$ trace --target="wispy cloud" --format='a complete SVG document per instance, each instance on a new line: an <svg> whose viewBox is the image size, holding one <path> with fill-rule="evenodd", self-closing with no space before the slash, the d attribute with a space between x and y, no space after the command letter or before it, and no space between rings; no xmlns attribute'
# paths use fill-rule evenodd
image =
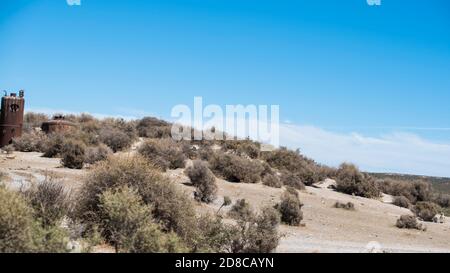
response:
<svg viewBox="0 0 450 273"><path fill-rule="evenodd" d="M450 177L450 144L446 144L438 143L422 138L415 134L400 132L395 132L377 137L372 137L366 136L356 133L337 133L312 126L300 126L288 124L281 125L281 143L291 148L300 148L303 153L319 162L330 165L336 166L343 162L353 162L357 164L364 170L378 172L389 172L406 173Z"/></svg>

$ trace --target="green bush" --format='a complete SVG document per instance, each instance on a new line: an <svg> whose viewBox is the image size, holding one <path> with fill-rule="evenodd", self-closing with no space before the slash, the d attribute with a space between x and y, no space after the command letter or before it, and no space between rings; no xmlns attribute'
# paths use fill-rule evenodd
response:
<svg viewBox="0 0 450 273"><path fill-rule="evenodd" d="M418 217L424 221L428 222L432 222L435 216L440 213L441 208L436 204L431 202L419 202L414 206L413 211L417 217Z"/></svg>
<svg viewBox="0 0 450 273"><path fill-rule="evenodd" d="M216 152L209 158L209 163L211 168L215 174L222 177L226 180L232 182L257 183L261 181L261 174L264 169L260 162L247 159L235 155L227 154L220 152Z"/></svg>
<svg viewBox="0 0 450 273"><path fill-rule="evenodd" d="M181 145L179 143L167 138L168 139L154 139L148 140L144 143L143 143L139 149L139 153L146 158L152 163L157 166L164 171L170 169L184 168L185 166L186 157L183 152Z"/></svg>
<svg viewBox="0 0 450 273"><path fill-rule="evenodd" d="M412 229L423 230L423 226L417 221L416 217L409 215L402 215L397 221L396 226L401 229Z"/></svg>
<svg viewBox="0 0 450 273"><path fill-rule="evenodd" d="M192 184L192 185L196 187L195 198L199 201L207 203L211 203L217 198L217 194L218 188L216 183L216 179L213 173L209 169L206 163L202 161L194 161L192 166L186 169L185 173L189 178Z"/></svg>
<svg viewBox="0 0 450 273"><path fill-rule="evenodd" d="M369 198L379 197L381 194L376 182L368 175L361 173L355 165L343 163L337 171L337 180L336 178L337 185L336 187L337 191L348 194Z"/></svg>
<svg viewBox="0 0 450 273"><path fill-rule="evenodd" d="M283 195L280 203L276 206L281 215L281 221L286 224L293 226L299 226L303 218L303 213L301 210L303 206L298 196L292 194L286 191Z"/></svg>
<svg viewBox="0 0 450 273"><path fill-rule="evenodd" d="M106 238L115 248L117 252L134 253L159 253L173 251L183 251L184 247L176 235L170 233L165 235L159 228L159 226L152 221L152 207L144 203L137 191L124 186L116 189L104 192L100 197L100 207L102 218L102 222L101 227Z"/></svg>
<svg viewBox="0 0 450 273"><path fill-rule="evenodd" d="M43 228L40 222L33 218L33 210L27 204L23 197L14 192L7 190L4 186L0 186L0 253L28 253L47 252L52 253L63 252L67 252L67 238L65 233L62 229L55 227Z"/></svg>
<svg viewBox="0 0 450 273"><path fill-rule="evenodd" d="M61 158L62 156L61 162L63 166L72 169L82 169L84 164L86 147L85 147L84 143L83 143L79 141L69 140L64 143L61 153Z"/></svg>
<svg viewBox="0 0 450 273"><path fill-rule="evenodd" d="M279 178L275 175L267 174L267 175L263 177L262 183L267 186L275 188L281 188L283 185Z"/></svg>
<svg viewBox="0 0 450 273"><path fill-rule="evenodd" d="M136 189L142 200L146 204L151 206L153 218L160 224L165 232L175 231L191 248L194 242L197 229L194 205L187 195L179 190L176 185L162 175L159 171L155 169L142 157L115 156L96 164L86 178L79 192L77 200L77 207L75 211L75 216L90 227L101 222L102 217L100 213L100 202L99 198L106 190L113 190L125 186Z"/></svg>

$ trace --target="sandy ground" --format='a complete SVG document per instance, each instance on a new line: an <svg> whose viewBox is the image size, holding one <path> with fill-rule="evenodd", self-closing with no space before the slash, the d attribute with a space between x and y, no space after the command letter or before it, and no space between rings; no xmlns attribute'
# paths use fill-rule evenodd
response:
<svg viewBox="0 0 450 273"><path fill-rule="evenodd" d="M395 227L395 223L399 216L412 213L408 210L400 208L389 204L390 196L384 196L378 200L369 199L351 196L336 192L328 188L334 182L328 180L320 184L300 192L300 198L305 205L303 208L304 218L302 227L291 227L282 225L280 229L283 236L277 252L302 252L313 253L344 252L450 252L450 224L448 218L445 224L425 223L428 231L402 230ZM69 189L75 190L81 185L83 177L88 170L70 170L61 167L60 160L44 158L38 153L26 153L14 152L14 158L7 158L5 154L0 155L0 171L6 174L6 185L16 189L51 178L57 179ZM196 205L200 213L208 212L215 213L219 210L224 196L229 196L233 201L244 198L250 202L256 209L275 205L279 200L283 190L271 188L260 184L248 184L232 183L218 179L219 191L219 198L211 205L200 204ZM189 181L181 169L170 171L166 174L188 193L192 194L194 189L188 185ZM356 207L356 211L349 211L333 208L336 201L345 202L353 202ZM224 208L220 213L226 213L228 208Z"/></svg>

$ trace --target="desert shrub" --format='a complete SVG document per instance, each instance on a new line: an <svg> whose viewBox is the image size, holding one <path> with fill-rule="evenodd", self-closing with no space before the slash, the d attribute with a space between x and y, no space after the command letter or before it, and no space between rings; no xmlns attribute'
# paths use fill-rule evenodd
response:
<svg viewBox="0 0 450 273"><path fill-rule="evenodd" d="M415 229L422 230L423 228L422 224L421 224L418 222L416 217L409 215L402 215L397 221L396 226L401 229Z"/></svg>
<svg viewBox="0 0 450 273"><path fill-rule="evenodd" d="M58 225L61 220L69 213L71 206L70 194L64 190L64 186L56 182L48 180L33 186L25 191L23 193L28 204L32 207L34 216L46 227Z"/></svg>
<svg viewBox="0 0 450 273"><path fill-rule="evenodd" d="M232 249L234 253L269 253L275 250L279 243L280 237L278 233L278 227L280 223L280 214L274 208L266 207L256 216L253 217L251 221L247 224L243 222L239 222L239 230L242 232L236 236L232 242Z"/></svg>
<svg viewBox="0 0 450 273"><path fill-rule="evenodd" d="M175 240L179 241L175 234L166 234L162 232L157 224L151 220L152 210L151 206L144 203L141 197L136 190L131 189L125 186L113 190L109 190L103 193L100 197L100 207L102 218L101 227L106 238L115 248L117 252L146 253L157 253L173 251L176 243L175 249L180 250L184 248L180 242L175 243Z"/></svg>
<svg viewBox="0 0 450 273"><path fill-rule="evenodd" d="M419 202L414 206L413 211L417 217L418 217L424 221L428 222L432 222L434 217L439 213L441 209L437 204L430 202Z"/></svg>
<svg viewBox="0 0 450 273"><path fill-rule="evenodd" d="M403 196L395 196L393 200L393 205L404 208L410 208L411 204L409 199Z"/></svg>
<svg viewBox="0 0 450 273"><path fill-rule="evenodd" d="M287 148L281 148L274 151L264 153L263 157L270 166L277 169L281 171L287 171L292 173L296 175L301 178L302 182L306 185L311 185L320 181L326 178L325 168L320 166L312 160L302 155L299 150L295 151L288 150Z"/></svg>
<svg viewBox="0 0 450 273"><path fill-rule="evenodd" d="M26 114L25 112L24 119L23 128L25 132L30 132L35 128L40 128L43 122L48 121L49 117L47 115L40 113L27 112Z"/></svg>
<svg viewBox="0 0 450 273"><path fill-rule="evenodd" d="M213 149L209 146L200 146L197 152L198 156L199 159L201 160L210 161L214 153Z"/></svg>
<svg viewBox="0 0 450 273"><path fill-rule="evenodd" d="M4 146L4 147L0 149L7 154L14 154L12 153L16 150L15 149L13 145L6 145L8 146Z"/></svg>
<svg viewBox="0 0 450 273"><path fill-rule="evenodd" d="M189 178L192 184L192 185L196 187L195 198L199 201L207 203L211 203L213 201L217 198L217 194L218 188L216 183L216 179L214 175L210 170L205 162L201 161L194 161L193 166L186 169L185 173Z"/></svg>
<svg viewBox="0 0 450 273"><path fill-rule="evenodd" d="M85 163L92 164L96 163L97 162L105 160L113 153L111 149L107 146L103 144L98 145L100 146L93 146L89 147L86 149L85 158Z"/></svg>
<svg viewBox="0 0 450 273"><path fill-rule="evenodd" d="M275 173L273 169L271 167L267 162L263 161L262 164L263 170L261 174L261 178L262 176L263 178L267 175L274 175Z"/></svg>
<svg viewBox="0 0 450 273"><path fill-rule="evenodd" d="M214 173L222 177L226 180L232 182L254 183L258 183L261 179L261 174L264 169L261 163L257 161L254 161L237 156L236 155L226 154L222 152L215 152L210 158L209 162L210 166Z"/></svg>
<svg viewBox="0 0 450 273"><path fill-rule="evenodd" d="M13 140L13 145L15 149L16 150L22 152L43 152L44 150L45 145L46 141L46 137L43 133L39 132L35 132L34 131L27 133L23 133L22 136Z"/></svg>
<svg viewBox="0 0 450 273"><path fill-rule="evenodd" d="M16 193L8 190L4 186L0 186L0 253L26 253L47 252L52 253L63 252L67 252L66 246L67 244L66 234L62 229L55 227L43 228L39 222L33 218L33 210L28 206L23 197Z"/></svg>
<svg viewBox="0 0 450 273"><path fill-rule="evenodd" d="M171 133L172 125L162 120L157 119L152 117L146 117L142 119L137 123L136 128L140 137L153 138L169 138L171 137Z"/></svg>
<svg viewBox="0 0 450 273"><path fill-rule="evenodd" d="M298 196L292 194L286 191L282 196L281 201L276 207L281 215L281 221L286 224L293 226L299 226L303 218L303 213L301 210L303 206Z"/></svg>
<svg viewBox="0 0 450 273"><path fill-rule="evenodd" d="M293 195L297 197L299 197L299 193L297 189L289 186L286 186L286 192L288 192L288 193Z"/></svg>
<svg viewBox="0 0 450 273"><path fill-rule="evenodd" d="M354 203L350 202L346 203L338 202L336 202L334 206L336 208L348 210L352 210L351 211L355 210L355 206Z"/></svg>
<svg viewBox="0 0 450 273"><path fill-rule="evenodd" d="M90 225L101 223L100 204L99 197L103 192L125 186L136 189L145 204L152 206L152 215L156 222L160 224L165 232L175 231L189 246L192 246L196 230L196 220L194 206L192 202L186 194L178 189L174 184L155 169L143 158L138 156L132 157L120 156L116 156L100 162L94 166L92 170L87 176L79 192L77 199L77 205L74 215L83 223Z"/></svg>
<svg viewBox="0 0 450 273"><path fill-rule="evenodd" d="M380 192L374 179L368 175L361 173L357 167L351 164L343 163L337 171L337 185L336 187L337 191L358 196L370 198L379 197L381 193Z"/></svg>
<svg viewBox="0 0 450 273"><path fill-rule="evenodd" d="M408 199L410 203L415 204L416 202L429 201L432 199L432 194L433 190L431 184L421 180L415 181L406 181L390 179L385 179L378 182L379 185L382 192L395 196L402 196Z"/></svg>
<svg viewBox="0 0 450 273"><path fill-rule="evenodd" d="M106 127L101 130L100 133L99 137L100 141L107 145L109 147L115 152L121 151L131 147L131 146L133 142L133 138L128 135L127 133L115 128Z"/></svg>
<svg viewBox="0 0 450 273"><path fill-rule="evenodd" d="M281 176L281 181L283 185L294 188L298 190L304 190L305 188L305 186L302 181L301 178L294 174L290 172L286 171L284 171Z"/></svg>
<svg viewBox="0 0 450 273"><path fill-rule="evenodd" d="M54 133L50 135L49 135L43 147L44 157L52 158L60 156L64 145L66 141L66 137L64 134Z"/></svg>
<svg viewBox="0 0 450 273"><path fill-rule="evenodd" d="M180 143L176 142L171 139L151 139L142 144L139 149L139 153L146 158L155 165L164 170L171 169L184 168L185 164L186 158L181 147Z"/></svg>
<svg viewBox="0 0 450 273"><path fill-rule="evenodd" d="M69 140L64 143L61 153L61 158L62 156L61 162L63 166L72 169L82 169L84 164L86 147L85 147L84 143L83 143L79 141Z"/></svg>
<svg viewBox="0 0 450 273"><path fill-rule="evenodd" d="M221 210L222 208L232 205L232 201L230 197L226 196L224 196L223 201L221 206L217 212L217 215ZM1 175L0 177L1 179Z"/></svg>
<svg viewBox="0 0 450 273"><path fill-rule="evenodd" d="M260 153L260 148L261 150L260 144L247 139L248 140L227 140L223 142L222 149L225 151L231 151L240 156L247 156L253 159L257 159L259 157Z"/></svg>
<svg viewBox="0 0 450 273"><path fill-rule="evenodd" d="M228 214L228 216L234 219L239 220L250 221L254 216L254 212L249 203L244 199L240 199L235 202L235 203L231 208Z"/></svg>
<svg viewBox="0 0 450 273"><path fill-rule="evenodd" d="M279 178L275 175L268 174L263 178L262 182L264 185L275 188L281 188L283 185Z"/></svg>
<svg viewBox="0 0 450 273"><path fill-rule="evenodd" d="M450 195L448 194L435 194L435 196L433 198L433 202L444 208L449 208L450 206Z"/></svg>

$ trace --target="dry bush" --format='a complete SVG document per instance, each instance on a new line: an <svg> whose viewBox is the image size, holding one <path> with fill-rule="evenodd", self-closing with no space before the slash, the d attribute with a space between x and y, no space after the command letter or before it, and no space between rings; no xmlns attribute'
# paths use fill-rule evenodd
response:
<svg viewBox="0 0 450 273"><path fill-rule="evenodd" d="M379 185L382 192L395 196L404 196L413 204L417 203L415 202L431 201L432 195L433 190L431 184L421 180L410 182L412 181L406 181L390 179L386 179L378 182Z"/></svg>
<svg viewBox="0 0 450 273"><path fill-rule="evenodd" d="M393 200L393 205L404 208L409 208L411 207L411 203L409 199L403 196L395 196Z"/></svg>
<svg viewBox="0 0 450 273"><path fill-rule="evenodd" d="M93 164L97 162L105 160L113 153L111 149L107 146L104 144L99 144L101 145L88 147L86 150L85 157L85 163L92 164Z"/></svg>
<svg viewBox="0 0 450 273"><path fill-rule="evenodd" d="M444 208L450 208L450 195L448 194L443 194L439 193L441 194L435 194L435 196L433 198L433 202Z"/></svg>
<svg viewBox="0 0 450 273"><path fill-rule="evenodd" d="M171 137L171 133L172 125L162 120L157 119L152 117L145 117L138 122L136 127L139 135L140 137L153 138L169 138Z"/></svg>
<svg viewBox="0 0 450 273"><path fill-rule="evenodd" d="M171 169L184 168L185 166L186 157L184 154L180 143L179 143L167 138L168 139L151 139L142 144L139 149L139 153L146 158L155 165L164 170Z"/></svg>
<svg viewBox="0 0 450 273"><path fill-rule="evenodd" d="M45 122L49 120L49 117L45 114L39 113L27 112L26 114L25 112L24 119L23 128L25 132L30 132L35 128L40 128L43 122Z"/></svg>
<svg viewBox="0 0 450 273"><path fill-rule="evenodd" d="M16 150L22 152L43 152L46 143L46 139L47 139L46 135L40 132L36 132L32 131L28 133L23 133L22 136L13 140L13 145L15 149Z"/></svg>
<svg viewBox="0 0 450 273"><path fill-rule="evenodd" d="M43 156L45 157L52 158L59 157L61 154L64 145L66 141L66 135L57 133L52 133L54 134L49 135L44 144L43 150L44 154Z"/></svg>
<svg viewBox="0 0 450 273"><path fill-rule="evenodd" d="M225 151L231 151L237 155L242 156L248 156L249 158L256 159L260 156L261 145L259 143L246 139L248 140L227 140L223 142L222 149Z"/></svg>
<svg viewBox="0 0 450 273"><path fill-rule="evenodd" d="M264 185L275 188L280 188L284 185L283 184L278 177L279 176L268 174L263 177L262 182Z"/></svg>
<svg viewBox="0 0 450 273"><path fill-rule="evenodd" d="M109 147L115 152L121 151L131 147L131 146L133 142L133 138L129 136L126 132L124 132L119 129L110 127L106 127L106 128L101 129L99 136L100 141L107 145Z"/></svg>
<svg viewBox="0 0 450 273"><path fill-rule="evenodd" d="M433 222L433 218L438 214L440 213L441 209L437 204L430 202L419 202L417 203L416 203L413 209L413 211L417 217L418 217L424 221L429 222Z"/></svg>
<svg viewBox="0 0 450 273"><path fill-rule="evenodd" d="M424 230L423 225L418 222L416 217L409 215L402 215L397 221L396 226L401 229L411 229Z"/></svg>
<svg viewBox="0 0 450 273"><path fill-rule="evenodd" d="M0 253L34 253L41 252L52 253L67 252L66 246L67 242L66 235L64 231L58 227L53 226L47 228L43 228L40 222L33 218L33 210L27 204L22 196L5 188L4 186L0 186Z"/></svg>
<svg viewBox="0 0 450 273"><path fill-rule="evenodd" d="M264 169L260 162L247 159L234 155L224 153L219 151L214 153L210 158L209 162L210 166L214 173L228 181L233 182L254 183L258 183L261 179L261 174Z"/></svg>
<svg viewBox="0 0 450 273"><path fill-rule="evenodd" d="M152 207L144 203L141 197L136 190L130 189L126 185L118 188L104 192L100 197L100 212L102 219L101 227L106 238L115 248L116 252L135 253L151 253L174 252L180 252L185 251L180 239L175 234L162 232L157 224L152 221Z"/></svg>
<svg viewBox="0 0 450 273"><path fill-rule="evenodd" d="M305 190L305 186L302 181L301 178L294 174L290 172L286 171L284 171L281 176L281 181L283 185L294 188L298 190Z"/></svg>
<svg viewBox="0 0 450 273"><path fill-rule="evenodd" d="M292 151L285 148L281 148L271 152L267 152L263 154L263 157L270 166L277 169L281 171L287 171L292 173L296 175L301 179L304 184L308 186L321 181L321 180L326 179L330 169L319 165L312 160L300 154L300 150Z"/></svg>
<svg viewBox="0 0 450 273"><path fill-rule="evenodd" d="M349 194L368 198L372 198L379 197L381 193L377 186L377 184L371 176L361 173L355 165L343 163L337 171L337 180L336 178L337 185L336 187L337 191Z"/></svg>
<svg viewBox="0 0 450 273"><path fill-rule="evenodd" d="M101 223L100 204L99 196L106 191L116 189L120 187L125 186L136 189L145 204L152 206L152 214L155 220L162 226L163 230L167 232L174 231L191 247L197 231L195 212L193 203L185 193L180 191L175 184L174 184L153 167L143 158L138 156L132 157L110 157L105 161L99 162L87 176L83 185L79 192L77 200L77 207L74 215L84 223L90 225Z"/></svg>
<svg viewBox="0 0 450 273"><path fill-rule="evenodd" d="M4 152L9 155L9 154L13 154L15 150L14 146L12 145L6 145L8 146L4 146L4 147L0 149Z"/></svg>
<svg viewBox="0 0 450 273"><path fill-rule="evenodd" d="M192 185L196 187L195 197L198 201L202 202L209 203L213 202L217 197L218 185L217 187L216 179L214 175L210 170L205 162L201 161L194 161L192 166L186 169L185 173L189 178L192 184Z"/></svg>
<svg viewBox="0 0 450 273"><path fill-rule="evenodd" d="M71 207L71 203L70 194L64 190L64 186L56 182L47 180L43 182L35 185L23 192L25 198L28 203L33 208L33 212L36 218L46 227L59 225L64 216L68 214Z"/></svg>
<svg viewBox="0 0 450 273"><path fill-rule="evenodd" d="M72 169L82 169L84 164L86 147L83 142L73 140L69 140L64 143L61 153L61 158L62 156L61 162L64 167Z"/></svg>
<svg viewBox="0 0 450 273"><path fill-rule="evenodd" d="M289 186L286 186L286 192L287 192L297 197L299 197L299 193L297 189Z"/></svg>
<svg viewBox="0 0 450 273"><path fill-rule="evenodd" d="M281 202L276 207L281 215L281 221L286 224L293 226L299 226L303 218L303 213L301 210L303 206L298 196L294 195L287 191L282 195Z"/></svg>
<svg viewBox="0 0 450 273"><path fill-rule="evenodd" d="M355 210L355 206L354 203L350 202L346 203L336 202L334 206L336 208L348 210L353 211Z"/></svg>
<svg viewBox="0 0 450 273"><path fill-rule="evenodd" d="M235 202L235 203L231 208L228 214L228 216L234 219L239 220L243 220L247 222L254 218L254 214L253 210L248 202L244 199L240 199Z"/></svg>

